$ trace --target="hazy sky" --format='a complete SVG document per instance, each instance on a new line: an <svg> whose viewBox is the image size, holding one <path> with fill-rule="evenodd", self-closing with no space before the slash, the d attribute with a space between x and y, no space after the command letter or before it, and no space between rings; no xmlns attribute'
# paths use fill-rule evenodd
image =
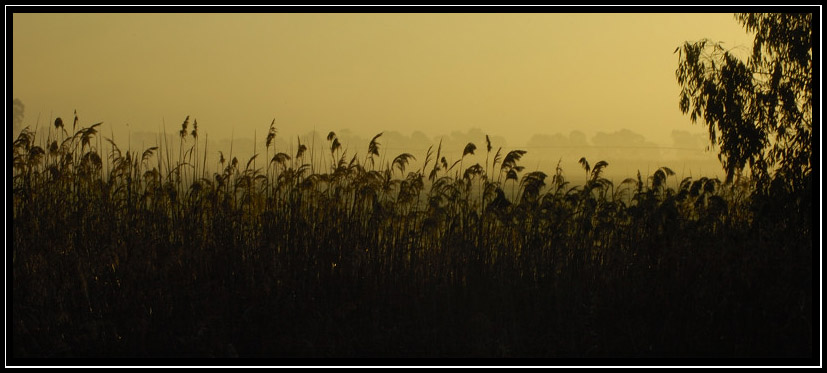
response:
<svg viewBox="0 0 827 373"><path fill-rule="evenodd" d="M673 130L704 133L702 125L693 125L678 109L679 87L674 76L679 57L673 51L684 42L707 37L748 53L752 39L731 14L13 14L12 94L25 104L25 124L44 123L55 117L71 118L76 108L83 125L102 121L116 132L157 131L165 120L167 132L176 132L187 115L198 120L199 128L212 138L241 137L264 136L273 118L281 135L348 129L368 138L379 131L398 131L408 136L416 130L432 136L475 128L506 139L510 145L526 144L533 135L581 131L591 138L599 132L610 133L627 129L656 144L671 145Z"/></svg>

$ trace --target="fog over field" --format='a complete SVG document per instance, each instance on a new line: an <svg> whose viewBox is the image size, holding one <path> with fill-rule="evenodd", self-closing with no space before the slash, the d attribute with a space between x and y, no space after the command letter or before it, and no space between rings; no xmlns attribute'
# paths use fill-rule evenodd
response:
<svg viewBox="0 0 827 373"><path fill-rule="evenodd" d="M723 171L714 148L709 147L708 134L672 129L670 143L657 143L648 140L641 134L625 129L609 132L597 132L591 137L580 131L533 134L527 141L518 143L506 140L505 136L485 132L477 127L466 131L454 131L437 135L416 131L408 133L397 131L383 131L378 139L381 154L388 163L399 154L410 153L416 158L409 163L409 170L421 168L429 147L435 155L441 141L441 154L451 164L459 160L466 145L472 142L476 147L475 153L464 156L463 164L466 168L476 163L484 166L488 154L488 165L492 163L497 152L501 148L501 156L512 150L519 149L528 151L521 163L528 172L538 170L554 175L558 163L568 181L578 185L585 180L586 174L579 162L584 156L591 165L601 160L610 163L602 175L616 183L640 173L645 178L661 167L668 167L675 171L679 181L685 177L723 177ZM230 159L235 156L243 165L255 154L259 154L250 167L265 168L266 153L271 157L280 151L295 156L299 141L309 148L303 162L329 170L331 163L330 142L326 138L330 131L321 129L286 138L278 132L268 153L264 147L268 126L254 131L255 139L247 133L234 134L230 137L216 138L210 135L210 129L200 124L198 142L201 149L206 145L207 165L215 165L211 172L217 172L220 155ZM161 131L115 131L103 124L99 133L102 139L113 138L121 150L139 152L159 144L164 147ZM340 140L348 162L354 155L363 160L372 137L379 133L368 136L347 129L332 130ZM196 142L189 133L183 141L179 135L180 123L172 127L168 122L166 143L175 155L180 145L189 150ZM105 139L101 144L106 153L111 152L111 146ZM486 155L486 134L493 150ZM46 134L50 128L42 125L38 133ZM342 157L341 150L335 157Z"/></svg>
<svg viewBox="0 0 827 373"><path fill-rule="evenodd" d="M745 366L753 362L794 366L820 363L813 301L819 293L820 262L814 232L814 201L812 119L813 8L797 13L552 13L494 13L370 13L288 13L298 8L272 8L274 13L31 13L31 7L7 6L11 52L7 114L7 363L78 364L72 357L140 360L139 364L167 365L170 358L251 358L264 364L317 365L319 358L477 358L506 357L549 358L540 364L640 364L632 358L665 359L667 365L697 358L701 365ZM346 359L321 364L363 364Z"/></svg>
<svg viewBox="0 0 827 373"><path fill-rule="evenodd" d="M429 145L437 147L441 139L448 159L456 159L469 141L479 147L472 163L484 161L485 135L490 135L494 149L526 149L525 168L554 170L559 159L567 175L579 175L578 159L609 162L606 176L629 177L666 165L679 173L717 175L716 152L705 152L708 142L704 126L694 125L678 110L679 87L674 80L678 57L674 50L684 42L714 37L737 55L749 54L751 37L728 13L627 13L557 14L554 6L546 13L396 13L290 14L284 13L258 14L12 14L13 62L12 93L23 105L23 125L50 125L57 116L70 123L76 109L82 126L102 122L101 136L114 137L122 145L131 137L133 147L154 146L160 131L174 137L185 117L199 121L202 141L209 136L208 157L229 151L230 139L240 160L252 156L254 136L261 145L273 118L278 132L276 147L287 150L298 138L322 151L328 144L323 140L330 131L336 132L349 155L365 153L369 140L382 131L381 150L392 153L409 152L421 161Z"/></svg>

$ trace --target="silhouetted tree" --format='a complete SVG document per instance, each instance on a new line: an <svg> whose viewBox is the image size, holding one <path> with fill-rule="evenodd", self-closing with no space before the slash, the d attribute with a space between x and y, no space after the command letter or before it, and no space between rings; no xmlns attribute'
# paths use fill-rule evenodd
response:
<svg viewBox="0 0 827 373"><path fill-rule="evenodd" d="M13 130L15 136L22 128L23 119L24 113L24 105L20 99L16 98L13 101Z"/></svg>
<svg viewBox="0 0 827 373"><path fill-rule="evenodd" d="M679 66L676 72L677 79L682 88L680 96L680 109L684 114L689 113L692 121L702 118L708 128L711 142L720 146L719 157L726 171L728 180L748 166L759 181L759 187L768 187L770 179L781 180L795 190L810 182L812 149L812 14L736 14L735 18L750 32L756 32L752 54L746 62L737 58L720 44L705 40L692 43L688 42L674 51L679 54Z"/></svg>

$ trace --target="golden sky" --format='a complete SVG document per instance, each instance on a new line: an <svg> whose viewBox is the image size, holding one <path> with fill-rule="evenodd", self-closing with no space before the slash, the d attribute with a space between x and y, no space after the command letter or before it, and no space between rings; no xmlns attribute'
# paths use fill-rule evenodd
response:
<svg viewBox="0 0 827 373"><path fill-rule="evenodd" d="M296 135L315 129L323 133L348 129L369 138L380 131L397 131L407 135L420 130L430 137L475 128L507 140L510 145L525 144L534 135L582 131L590 138L599 132L609 133L627 129L657 144L672 145L671 131L706 132L700 124L693 125L678 109L679 87L674 76L679 57L672 52L684 42L708 37L749 53L752 39L731 14L423 14L14 14L12 20L12 94L25 104L25 124L44 123L55 117L71 118L76 108L83 124L103 122L116 133L143 131L157 132L164 122L168 132L176 132L187 115L198 120L199 128L212 138L264 136L273 118L282 136Z"/></svg>

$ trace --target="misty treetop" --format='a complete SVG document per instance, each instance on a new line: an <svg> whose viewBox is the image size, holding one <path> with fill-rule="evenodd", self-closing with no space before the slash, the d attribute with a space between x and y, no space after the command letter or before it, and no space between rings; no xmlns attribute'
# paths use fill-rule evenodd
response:
<svg viewBox="0 0 827 373"><path fill-rule="evenodd" d="M813 86L812 67L812 13L798 14L737 14L736 18L748 31L756 33L752 55L745 61L741 61L720 44L705 40L692 43L687 42L676 50L680 60L676 75L681 87L680 108L683 113L689 113L693 122L702 119L709 130L710 140L720 147L720 157L727 172L728 179L748 166L765 187L771 177L783 179L785 183L800 189L812 171L812 90Z"/></svg>

